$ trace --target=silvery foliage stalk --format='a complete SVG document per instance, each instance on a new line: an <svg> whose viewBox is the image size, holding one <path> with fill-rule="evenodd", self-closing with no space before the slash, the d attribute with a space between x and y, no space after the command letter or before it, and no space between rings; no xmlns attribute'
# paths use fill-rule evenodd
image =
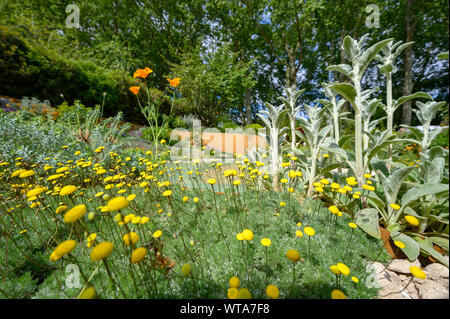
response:
<svg viewBox="0 0 450 319"><path fill-rule="evenodd" d="M265 125L268 132L269 141L270 145L270 172L273 177L273 185L274 189L278 189L278 180L279 158L279 147L283 140L282 136L288 128L286 127L283 128L283 123L287 114L287 110L284 109L284 104L277 107L267 102L265 104L268 110L262 110L257 113L257 116L261 118Z"/></svg>
<svg viewBox="0 0 450 319"><path fill-rule="evenodd" d="M430 95L423 92L418 92L411 95L402 97L397 100L393 100L392 95L392 75L397 72L397 68L394 64L394 62L397 58L407 47L411 46L415 42L409 42L402 44L402 40L395 43L392 41L381 49L382 55L376 55L374 59L380 61L379 67L380 71L386 78L386 104L384 109L387 115L387 129L391 134L393 131L393 119L395 110L404 103L415 98L423 98L432 99ZM392 153L392 149L391 145L388 145L387 154L388 152L388 161L387 166L389 172L391 169Z"/></svg>
<svg viewBox="0 0 450 319"><path fill-rule="evenodd" d="M296 148L296 136L295 132L296 130L295 125L296 117L298 113L301 109L301 105L296 106L298 97L305 91L305 89L297 90L296 86L292 86L284 89L284 93L287 97L278 97L283 103L288 115L290 123L291 135L291 149L293 152Z"/></svg>
<svg viewBox="0 0 450 319"><path fill-rule="evenodd" d="M304 107L309 118L300 118L300 125L304 131L304 135L297 133L302 140L306 143L310 151L311 161L310 165L305 166L309 183L307 197L312 197L313 185L316 177L317 159L320 150L324 144L328 135L332 129L332 125L329 125L321 129L320 128L322 122L322 118L325 108L313 107L306 105Z"/></svg>
<svg viewBox="0 0 450 319"><path fill-rule="evenodd" d="M319 99L315 101L323 104L326 110L328 111L332 118L333 124L333 128L334 138L337 144L339 144L340 136L340 128L339 123L340 119L352 113L349 112L342 112L342 108L346 101L344 99L336 100L337 94L336 92L329 88L330 84L326 83L321 83L324 88L324 93L328 99Z"/></svg>
<svg viewBox="0 0 450 319"><path fill-rule="evenodd" d="M420 145L422 153L425 153L429 148L434 139L442 132L448 130L448 126L444 127L440 127L430 131L431 120L435 117L436 113L440 108L446 104L445 100L441 102L431 101L424 103L417 101L416 105L418 109L413 109L417 117L422 125L422 132L416 128L410 126L402 125L402 126L411 130L416 137L422 136L421 140L415 141Z"/></svg>
<svg viewBox="0 0 450 319"><path fill-rule="evenodd" d="M364 184L363 174L364 174L363 148L362 137L363 133L362 120L363 101L369 97L370 93L366 91L361 91L361 80L367 68L376 55L387 43L393 39L385 39L373 45L366 50L363 50L363 44L368 35L366 34L358 41L354 40L349 35L344 38L342 47L345 57L352 64L342 64L330 66L326 70L333 71L337 71L345 75L351 80L352 84L348 83L341 83L333 84L329 87L349 101L353 107L355 112L355 166L351 167L360 186Z"/></svg>
<svg viewBox="0 0 450 319"><path fill-rule="evenodd" d="M366 150L369 148L369 137L380 121L385 118L376 119L378 120L371 121L371 117L375 114L377 107L381 105L381 99L372 99L368 101L366 100L362 102L363 106L362 110L363 118L363 129L364 133L363 138L363 149Z"/></svg>

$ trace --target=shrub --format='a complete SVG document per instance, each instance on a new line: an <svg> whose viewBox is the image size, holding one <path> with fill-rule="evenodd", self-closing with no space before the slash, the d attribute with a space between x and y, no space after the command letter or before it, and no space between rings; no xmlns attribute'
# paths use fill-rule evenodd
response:
<svg viewBox="0 0 450 319"><path fill-rule="evenodd" d="M135 97L128 90L129 86L136 85L136 81L125 72L117 70L106 70L90 62L70 60L66 60L49 52L43 52L30 47L17 33L13 33L4 27L0 27L0 76L2 80L0 84L0 92L6 95L18 97L27 96L34 96L41 100L49 100L50 104L57 105L61 103L61 93L65 101L71 102L80 99L87 105L102 104L105 97L105 116L111 116L119 111L123 111L127 121L132 121L143 124Z"/></svg>

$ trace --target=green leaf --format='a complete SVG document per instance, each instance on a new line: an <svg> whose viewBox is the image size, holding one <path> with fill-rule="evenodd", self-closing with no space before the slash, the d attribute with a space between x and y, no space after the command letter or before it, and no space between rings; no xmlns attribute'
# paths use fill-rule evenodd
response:
<svg viewBox="0 0 450 319"><path fill-rule="evenodd" d="M335 163L326 166L322 169L319 169L320 175L319 173L316 177L317 180L320 176L325 176L325 174L326 174L332 170L336 169L343 166L339 163Z"/></svg>
<svg viewBox="0 0 450 319"><path fill-rule="evenodd" d="M448 61L449 57L449 53L448 51L446 52L441 53L438 55L438 59L447 59Z"/></svg>
<svg viewBox="0 0 450 319"><path fill-rule="evenodd" d="M329 88L333 90L339 94L352 104L353 106L355 105L354 100L356 96L356 91L353 85L352 85L348 83L337 83L329 86Z"/></svg>
<svg viewBox="0 0 450 319"><path fill-rule="evenodd" d="M432 100L432 98L428 93L422 92L416 92L416 93L406 96L401 97L393 102L393 106L394 110L396 109L404 103L410 100L418 98L423 98L427 99Z"/></svg>
<svg viewBox="0 0 450 319"><path fill-rule="evenodd" d="M411 166L412 167L406 167L395 170L392 174L387 177L382 174L377 174L382 183L386 199L389 203L387 204L396 203L397 196L399 191L402 184L405 179L410 173L415 168Z"/></svg>
<svg viewBox="0 0 450 319"><path fill-rule="evenodd" d="M352 78L353 75L351 66L347 64L341 64L337 65L333 65L326 68L327 71L336 71L341 73L347 76L347 77Z"/></svg>
<svg viewBox="0 0 450 319"><path fill-rule="evenodd" d="M423 196L441 193L447 191L448 193L448 184L424 184L413 187L409 190L403 195L402 202L402 206L405 206L418 199Z"/></svg>
<svg viewBox="0 0 450 319"><path fill-rule="evenodd" d="M410 261L415 261L418 257L420 252L420 248L419 243L409 236L402 233L397 233L399 234L393 235L391 233L391 238L395 241L400 241L404 243L405 247L401 249L403 251Z"/></svg>
<svg viewBox="0 0 450 319"><path fill-rule="evenodd" d="M342 48L343 46L345 56L347 59L348 60L352 62L354 61L355 57L353 53L354 51L354 47L353 49L354 45L355 47L354 40L348 35L344 38Z"/></svg>
<svg viewBox="0 0 450 319"><path fill-rule="evenodd" d="M448 268L449 266L449 261L447 256L447 258L441 254L431 247L423 243L419 243L420 247L420 249L429 254L433 258L444 265Z"/></svg>
<svg viewBox="0 0 450 319"><path fill-rule="evenodd" d="M378 211L374 208L367 208L362 210L357 214L355 222L360 228L373 237L378 238L376 239L381 239L381 235L379 227Z"/></svg>
<svg viewBox="0 0 450 319"><path fill-rule="evenodd" d="M358 75L359 79L361 79L366 69L370 63L375 57L378 52L389 42L393 40L393 38L389 38L381 41L368 48L360 57L358 60L359 69L359 73Z"/></svg>
<svg viewBox="0 0 450 319"><path fill-rule="evenodd" d="M428 237L433 243L443 248L448 254L449 248L449 239L444 238L440 237Z"/></svg>

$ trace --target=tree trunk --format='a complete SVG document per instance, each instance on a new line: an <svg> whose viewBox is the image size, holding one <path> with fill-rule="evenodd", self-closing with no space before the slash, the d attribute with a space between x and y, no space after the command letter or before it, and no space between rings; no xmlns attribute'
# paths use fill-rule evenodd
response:
<svg viewBox="0 0 450 319"><path fill-rule="evenodd" d="M250 89L247 89L245 93L244 108L245 106L246 112L246 121L247 125L251 124L253 123L252 116L251 100Z"/></svg>
<svg viewBox="0 0 450 319"><path fill-rule="evenodd" d="M404 67L405 69L403 90L402 94L404 96L412 94L413 88L412 70L413 62L413 53L412 46L410 46L404 50ZM408 0L406 5L404 23L405 21L406 42L413 41L416 23L417 22L416 17L413 13L412 7L414 4L415 0ZM407 125L411 125L411 109L412 101L408 101L403 104L402 109L402 123Z"/></svg>
<svg viewBox="0 0 450 319"><path fill-rule="evenodd" d="M297 88L297 82L296 78L297 74L297 69L295 65L295 53L293 49L294 48L288 47L286 44L286 48L288 55L288 63L287 68L288 66L287 74L288 78L287 81L288 87L295 87L296 90Z"/></svg>

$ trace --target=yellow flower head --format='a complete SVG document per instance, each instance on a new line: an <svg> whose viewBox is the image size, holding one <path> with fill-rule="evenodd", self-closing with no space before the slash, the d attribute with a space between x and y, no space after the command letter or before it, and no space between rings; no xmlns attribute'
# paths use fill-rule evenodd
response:
<svg viewBox="0 0 450 319"><path fill-rule="evenodd" d="M297 250L293 249L289 249L286 253L286 257L293 262L301 260L300 259L300 254Z"/></svg>
<svg viewBox="0 0 450 319"><path fill-rule="evenodd" d="M110 212L120 210L129 206L129 201L123 196L118 196L108 201L107 206L107 211Z"/></svg>
<svg viewBox="0 0 450 319"><path fill-rule="evenodd" d="M358 227L357 226L355 223L351 222L347 225L350 225L348 226L354 229Z"/></svg>
<svg viewBox="0 0 450 319"><path fill-rule="evenodd" d="M64 196L69 195L73 193L77 190L77 187L73 185L67 185L62 188L59 194L60 196Z"/></svg>
<svg viewBox="0 0 450 319"><path fill-rule="evenodd" d="M339 189L340 187L340 185L336 183L331 183L331 186L330 184L331 188L335 189Z"/></svg>
<svg viewBox="0 0 450 319"><path fill-rule="evenodd" d="M57 246L52 254L51 253L50 259L51 261L55 261L59 259L63 256L70 253L71 252L75 249L76 245L76 241L74 240L68 240L61 243Z"/></svg>
<svg viewBox="0 0 450 319"><path fill-rule="evenodd" d="M341 263L337 263L337 267L342 274L346 276L350 274L350 269L345 264Z"/></svg>
<svg viewBox="0 0 450 319"><path fill-rule="evenodd" d="M239 292L237 288L229 288L227 292L227 295L228 299L238 299Z"/></svg>
<svg viewBox="0 0 450 319"><path fill-rule="evenodd" d="M162 231L160 230L158 230L154 232L153 235L154 238L157 239L162 235Z"/></svg>
<svg viewBox="0 0 450 319"><path fill-rule="evenodd" d="M298 230L296 232L296 236L302 238L303 236L303 235L302 231Z"/></svg>
<svg viewBox="0 0 450 319"><path fill-rule="evenodd" d="M250 241L252 240L254 236L253 232L249 229L244 229L242 233L242 235L244 239L245 240Z"/></svg>
<svg viewBox="0 0 450 319"><path fill-rule="evenodd" d="M62 212L66 211L68 207L64 205L60 206L56 209L55 213L56 211L56 214L62 213Z"/></svg>
<svg viewBox="0 0 450 319"><path fill-rule="evenodd" d="M166 197L170 196L172 193L172 191L171 190L167 190L163 192L163 196Z"/></svg>
<svg viewBox="0 0 450 319"><path fill-rule="evenodd" d="M269 247L271 244L271 240L268 238L262 238L261 240L261 244L266 247Z"/></svg>
<svg viewBox="0 0 450 319"><path fill-rule="evenodd" d="M334 299L347 299L346 295L340 290L338 289L334 289L331 294L331 298Z"/></svg>
<svg viewBox="0 0 450 319"><path fill-rule="evenodd" d="M216 180L212 178L208 179L207 181L210 185L214 185L216 182Z"/></svg>
<svg viewBox="0 0 450 319"><path fill-rule="evenodd" d="M337 266L338 265L332 265L331 267L330 265L330 269L335 275L339 275L341 274Z"/></svg>
<svg viewBox="0 0 450 319"><path fill-rule="evenodd" d="M241 288L240 290L239 288L238 295L237 299L251 299L251 295L250 291L246 288Z"/></svg>
<svg viewBox="0 0 450 319"><path fill-rule="evenodd" d="M399 241L394 241L394 244L398 247L402 249L405 248L405 244L403 242Z"/></svg>
<svg viewBox="0 0 450 319"><path fill-rule="evenodd" d="M419 267L413 266L411 266L410 269L411 274L415 277L421 279L426 279L427 276L424 271L422 271Z"/></svg>
<svg viewBox="0 0 450 319"><path fill-rule="evenodd" d="M395 210L399 210L400 209L400 205L393 203L391 203L390 206L391 207Z"/></svg>
<svg viewBox="0 0 450 319"><path fill-rule="evenodd" d="M191 272L191 267L189 263L185 263L181 268L181 271L184 276L188 276Z"/></svg>
<svg viewBox="0 0 450 319"><path fill-rule="evenodd" d="M139 237L137 233L135 232L132 232L125 234L122 239L124 239L123 240L127 246L134 245L139 239Z"/></svg>
<svg viewBox="0 0 450 319"><path fill-rule="evenodd" d="M413 226L418 226L419 224L419 220L415 217L411 215L407 215L404 217L407 222Z"/></svg>
<svg viewBox="0 0 450 319"><path fill-rule="evenodd" d="M64 218L64 222L67 223L74 223L85 215L86 211L87 210L85 205L83 204L82 204L74 207L65 213Z"/></svg>
<svg viewBox="0 0 450 319"><path fill-rule="evenodd" d="M229 283L230 288L238 288L240 284L240 281L238 277L234 276L230 278Z"/></svg>
<svg viewBox="0 0 450 319"><path fill-rule="evenodd" d="M93 299L95 297L96 293L95 288L92 286L86 287L77 299Z"/></svg>
<svg viewBox="0 0 450 319"><path fill-rule="evenodd" d="M311 237L315 235L315 230L311 227L306 227L305 226L304 231L307 235Z"/></svg>
<svg viewBox="0 0 450 319"><path fill-rule="evenodd" d="M98 261L103 259L109 256L114 248L114 245L110 242L102 242L93 248L91 252L90 257L92 261Z"/></svg>
<svg viewBox="0 0 450 319"><path fill-rule="evenodd" d="M275 285L271 285L271 284L267 286L266 290L266 294L269 298L274 299L278 299L280 294L279 291L279 290Z"/></svg>

